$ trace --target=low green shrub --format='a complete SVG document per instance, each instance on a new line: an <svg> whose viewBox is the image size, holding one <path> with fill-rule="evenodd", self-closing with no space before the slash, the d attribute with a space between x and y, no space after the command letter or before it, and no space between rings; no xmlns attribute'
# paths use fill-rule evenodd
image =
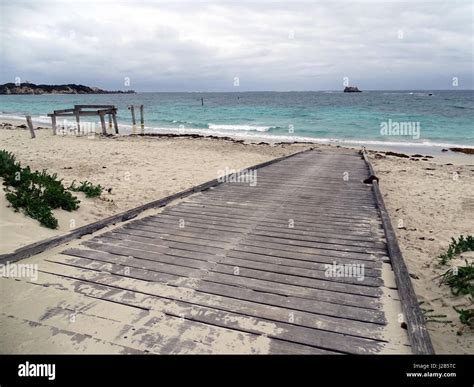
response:
<svg viewBox="0 0 474 387"><path fill-rule="evenodd" d="M450 287L453 294L457 296L458 295L470 295L474 298L474 264L468 264L466 260L466 266L454 267L445 272L442 277L441 284L444 284Z"/></svg>
<svg viewBox="0 0 474 387"><path fill-rule="evenodd" d="M68 211L78 210L80 201L65 188L61 180L58 179L56 174L48 174L45 170L32 172L29 166L22 167L13 154L4 150L0 150L0 175L3 179L6 193L6 198L16 211L22 211L27 215L39 221L43 226L54 229L58 227L57 219L53 217L52 210L59 208Z"/></svg>
<svg viewBox="0 0 474 387"><path fill-rule="evenodd" d="M76 192L81 192L85 193L86 197L91 198L100 196L104 188L102 186L98 185L94 185L90 182L89 181L85 181L81 182L79 186L75 186L75 182L74 180L68 188L70 190Z"/></svg>
<svg viewBox="0 0 474 387"><path fill-rule="evenodd" d="M457 241L453 238L451 238L451 242L447 249L446 253L440 254L438 257L440 264L444 265L450 260L457 255L463 252L470 251L474 251L474 236L469 235L465 238L462 234Z"/></svg>

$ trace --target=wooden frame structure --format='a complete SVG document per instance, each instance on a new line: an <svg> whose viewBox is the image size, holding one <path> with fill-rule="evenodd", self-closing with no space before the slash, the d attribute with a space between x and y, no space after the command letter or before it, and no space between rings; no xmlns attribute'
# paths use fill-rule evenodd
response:
<svg viewBox="0 0 474 387"><path fill-rule="evenodd" d="M102 134L107 134L105 116L108 115L109 119L109 128L112 128L112 121L116 134L119 133L117 120L116 116L117 112L117 108L113 105L74 105L74 107L69 109L54 110L53 113L48 114L48 117L51 117L52 122L53 134L56 135L57 131L57 117L75 117L77 125L78 131L80 134L80 116L99 116L101 122Z"/></svg>
<svg viewBox="0 0 474 387"><path fill-rule="evenodd" d="M135 134L136 132L136 125L135 106L133 105L131 105L127 108L131 111L132 123L132 134ZM140 105L138 106L140 113L140 117L141 133L144 134L144 105Z"/></svg>

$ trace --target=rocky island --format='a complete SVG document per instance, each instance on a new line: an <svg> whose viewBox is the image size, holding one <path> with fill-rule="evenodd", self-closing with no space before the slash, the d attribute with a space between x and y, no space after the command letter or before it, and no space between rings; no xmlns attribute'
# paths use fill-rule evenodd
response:
<svg viewBox="0 0 474 387"><path fill-rule="evenodd" d="M361 92L361 90L360 90L356 87L351 86L347 86L346 88L345 86L344 92Z"/></svg>
<svg viewBox="0 0 474 387"><path fill-rule="evenodd" d="M117 94L132 94L136 92L132 90L122 91L109 91L98 88L75 84L55 85L38 85L31 83L8 83L0 85L0 94L5 95L11 95L16 94L25 95L32 94L36 95L47 94Z"/></svg>

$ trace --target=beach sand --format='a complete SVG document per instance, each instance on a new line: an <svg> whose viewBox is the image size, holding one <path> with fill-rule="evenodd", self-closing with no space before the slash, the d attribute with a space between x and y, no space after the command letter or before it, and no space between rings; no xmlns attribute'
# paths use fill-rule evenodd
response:
<svg viewBox="0 0 474 387"><path fill-rule="evenodd" d="M8 208L4 195L0 195L1 220L0 224L1 252L9 252L21 246L69 231L72 225L78 227L174 193L215 178L226 169L239 169L302 150L314 145L303 144L275 146L237 143L225 140L207 139L140 137L100 137L52 136L51 129L37 130L37 139L31 139L27 130L11 129L0 129L1 148L13 152L21 163L35 169L46 169L57 174L67 185L73 181L89 180L108 189L97 199L87 199L80 194L81 208L75 212L55 211L61 227L57 230L50 230L40 226L37 222ZM451 238L474 231L474 178L474 156L450 155L454 159L438 158L417 161L370 152L370 157L377 175L380 179L380 186L406 262L419 300L424 302L422 308L434 310L433 314L446 314L451 323L427 322L436 353L474 353L473 334L465 329L460 337L456 333L462 328L457 314L452 305L467 305L467 298L454 297L446 286L439 286L439 275L447 270L436 266L436 257L447 248ZM449 161L456 165L445 165Z"/></svg>
<svg viewBox="0 0 474 387"><path fill-rule="evenodd" d="M466 296L454 296L446 285L440 286L441 275L454 265L464 265L464 259L473 262L474 256L472 252L465 253L447 266L440 267L436 258L447 249L452 237L457 239L461 235L474 234L474 156L458 158L456 165L447 165L445 158L414 161L409 159L382 155L373 151L369 157L380 182L380 188L410 274L415 291L423 309L434 310L429 315L446 315L447 317L433 318L442 321L453 321L449 323L429 322L427 324L436 353L474 353L474 334L460 323L458 315L453 306L464 308L473 307ZM463 162L468 164L459 165Z"/></svg>

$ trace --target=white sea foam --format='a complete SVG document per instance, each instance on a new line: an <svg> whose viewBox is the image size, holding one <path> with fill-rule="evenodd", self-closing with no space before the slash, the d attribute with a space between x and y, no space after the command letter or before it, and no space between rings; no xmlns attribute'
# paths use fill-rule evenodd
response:
<svg viewBox="0 0 474 387"><path fill-rule="evenodd" d="M210 130L214 130L219 131L219 130L238 131L252 131L265 132L272 128L271 126L267 126L245 125L241 125L235 124L237 125L227 124L215 124L209 123L208 126Z"/></svg>
<svg viewBox="0 0 474 387"><path fill-rule="evenodd" d="M321 138L296 136L276 135L246 131L235 133L230 133L226 130L204 129L194 129L190 128L178 129L159 127L147 127L145 132L160 133L188 134L211 135L221 137L232 137L232 138L258 142L263 141L272 143L279 142L310 142L314 143L369 146L379 145L380 146L393 146L422 147L444 147L442 148L455 147L474 148L474 145L470 145L451 143L441 143L429 141L417 142L407 142L368 140L355 140L331 138Z"/></svg>
<svg viewBox="0 0 474 387"><path fill-rule="evenodd" d="M195 134L200 135L207 136L211 135L221 137L230 137L255 142L260 142L262 141L271 143L282 142L307 142L327 144L334 144L362 146L382 146L405 147L427 147L439 147L446 148L453 147L474 148L474 145L459 144L455 143L426 141L415 142L387 141L359 139L348 139L326 138L279 135L274 135L264 132L268 131L271 127L263 126L241 125L219 125L209 124L209 129L185 128L177 128L146 126L145 133ZM19 120L24 120L25 116L20 116L8 114L0 114L0 118ZM32 117L33 122L44 123L50 123L49 117L43 116ZM119 123L119 128L126 134L131 132L131 125Z"/></svg>

